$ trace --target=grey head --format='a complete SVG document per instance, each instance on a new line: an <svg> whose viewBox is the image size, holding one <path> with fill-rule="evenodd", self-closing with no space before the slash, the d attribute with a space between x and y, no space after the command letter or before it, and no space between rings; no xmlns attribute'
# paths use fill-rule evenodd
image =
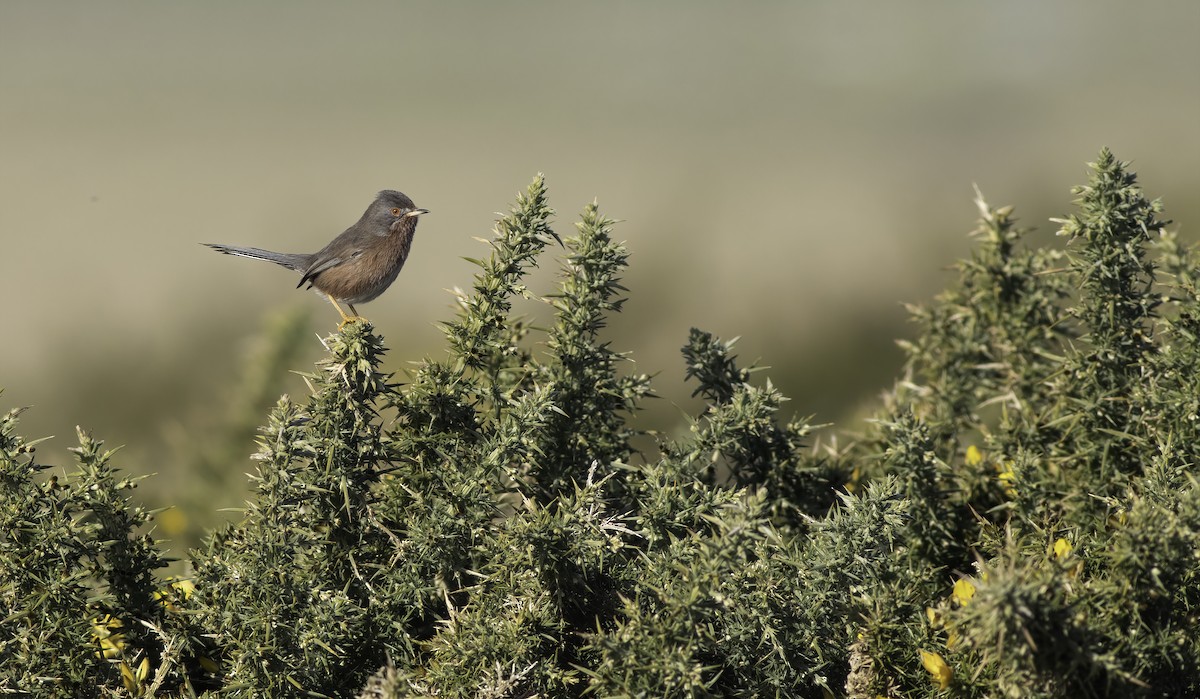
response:
<svg viewBox="0 0 1200 699"><path fill-rule="evenodd" d="M378 193L373 201L356 224L351 228L361 231L370 231L378 235L386 235L394 230L397 225L404 223L415 225L415 218L429 211L417 207L407 195L395 190L383 190Z"/></svg>

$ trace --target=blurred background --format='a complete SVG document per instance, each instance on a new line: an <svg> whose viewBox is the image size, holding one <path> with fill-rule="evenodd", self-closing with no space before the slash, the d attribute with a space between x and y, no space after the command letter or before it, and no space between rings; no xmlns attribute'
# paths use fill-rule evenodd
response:
<svg viewBox="0 0 1200 699"><path fill-rule="evenodd" d="M265 263L220 256L197 243L220 242L312 253L354 221L379 189L399 188L427 209L407 268L386 295L362 308L391 347L390 369L445 351L435 322L452 316L450 288L469 287L475 268L461 258L485 256L492 223L537 172L546 172L560 232L570 234L579 209L596 197L632 251L627 311L611 323L610 338L656 378L658 394L641 426L670 431L694 408L678 351L692 325L739 341L740 356L770 366L769 376L792 400L789 411L853 431L862 408L893 381L902 360L892 340L909 332L901 302L925 302L952 278L945 267L968 253L975 182L993 205L1014 204L1023 222L1050 236L1101 145L1129 161L1187 238L1200 220L1195 194L1200 170L1200 3L1013 0L991 3L739 2L258 2L5 2L0 5L0 396L0 409L29 405L21 430L29 436L58 435L40 450L42 461L66 465L76 423L123 449L116 463L136 474L155 473L138 492L149 505L179 504L161 518L160 533L185 542L220 509L243 502L254 424L281 393L304 394L303 380L280 367L306 371L323 350L316 337L336 328L336 311L317 295L294 290L297 275ZM549 291L554 269L548 258L534 289Z"/></svg>

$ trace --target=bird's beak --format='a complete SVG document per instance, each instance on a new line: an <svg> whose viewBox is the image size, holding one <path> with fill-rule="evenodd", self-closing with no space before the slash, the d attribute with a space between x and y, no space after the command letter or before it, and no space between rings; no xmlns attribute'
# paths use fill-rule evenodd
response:
<svg viewBox="0 0 1200 699"><path fill-rule="evenodd" d="M406 213L403 217L416 217L425 214L429 213L429 210L420 208L414 209Z"/></svg>

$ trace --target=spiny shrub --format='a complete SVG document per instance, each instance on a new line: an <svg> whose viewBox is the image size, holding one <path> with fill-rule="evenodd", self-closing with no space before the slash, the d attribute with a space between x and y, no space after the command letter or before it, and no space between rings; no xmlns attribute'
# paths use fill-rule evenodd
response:
<svg viewBox="0 0 1200 699"><path fill-rule="evenodd" d="M281 398L260 435L254 494L241 520L213 534L192 555L189 581L157 580L162 557L141 529L151 515L135 507L96 443L84 436L79 475L62 481L39 478L32 445L14 435L15 413L0 423L3 541L0 545L0 689L29 695L475 697L689 696L796 697L1179 697L1200 695L1200 493L1194 466L1200 456L1200 302L1197 267L1124 164L1104 150L1071 215L1059 221L1067 250L1027 249L1010 210L980 205L979 244L948 291L911 312L917 327L903 376L847 448L820 445L809 422L780 420L784 396L737 361L730 343L693 329L683 349L685 373L707 405L685 431L647 447L632 418L651 393L650 380L602 338L605 321L622 306L626 252L595 205L585 207L575 235L564 238L558 287L539 296L524 285L529 271L558 240L540 176L497 223L491 250L445 331L449 352L399 377L381 372L384 343L368 323L352 324L326 340L327 356L307 379L312 393L301 401ZM515 299L545 299L553 317L545 330L512 313Z"/></svg>

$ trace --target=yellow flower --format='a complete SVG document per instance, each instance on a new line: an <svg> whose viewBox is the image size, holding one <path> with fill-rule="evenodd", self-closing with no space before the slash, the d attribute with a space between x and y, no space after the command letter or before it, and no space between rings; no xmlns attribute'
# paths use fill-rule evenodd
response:
<svg viewBox="0 0 1200 699"><path fill-rule="evenodd" d="M171 598L180 599L178 598L186 599L190 598L195 588L194 584L189 580L176 577L172 577L167 580L168 586L157 591L154 594L155 599L166 608L170 611L175 612L180 611L175 605L171 603Z"/></svg>
<svg viewBox="0 0 1200 699"><path fill-rule="evenodd" d="M953 670L938 653L919 650L920 655L923 667L931 674L931 680L937 688L942 689L949 687L954 675Z"/></svg>
<svg viewBox="0 0 1200 699"><path fill-rule="evenodd" d="M1005 469L999 472L997 478L1003 487L1006 494L1013 497L1016 493L1015 481L1016 483L1016 475L1012 468L1012 462L1006 462L1003 466Z"/></svg>
<svg viewBox="0 0 1200 699"><path fill-rule="evenodd" d="M177 537L185 533L188 529L189 525L188 520L186 515L176 507L171 507L156 514L155 517L164 534L168 537Z"/></svg>
<svg viewBox="0 0 1200 699"><path fill-rule="evenodd" d="M121 655L125 647L124 634L119 631L124 627L121 621L109 615L105 615L102 619L91 619L92 635L99 643L101 649L99 653L105 658L113 658Z"/></svg>
<svg viewBox="0 0 1200 699"><path fill-rule="evenodd" d="M1083 561L1077 558L1072 559L1073 547L1069 540L1065 538L1057 538L1050 549L1053 554L1055 560L1061 563L1068 564L1067 571L1070 577L1075 578L1081 573L1084 567Z"/></svg>
<svg viewBox="0 0 1200 699"><path fill-rule="evenodd" d="M954 583L951 599L960 606L966 606L971 600L975 594L976 590L975 586L966 578L961 578Z"/></svg>
<svg viewBox="0 0 1200 699"><path fill-rule="evenodd" d="M858 488L861 476L859 468L856 466L851 472L849 480L843 486L847 493L853 494Z"/></svg>
<svg viewBox="0 0 1200 699"><path fill-rule="evenodd" d="M185 599L190 598L195 588L195 587L192 581L185 579L180 579L171 583L171 586L180 592Z"/></svg>
<svg viewBox="0 0 1200 699"><path fill-rule="evenodd" d="M144 683L149 676L150 670L150 665L149 658L147 657L141 661L136 671L132 670L126 662L122 661L119 666L119 670L124 684L129 693L136 697L144 695Z"/></svg>
<svg viewBox="0 0 1200 699"><path fill-rule="evenodd" d="M966 451L965 461L968 466L977 466L983 462L983 455L980 449L974 445L969 445Z"/></svg>
<svg viewBox="0 0 1200 699"><path fill-rule="evenodd" d="M926 616L931 627L937 628L943 625L943 617L941 611L931 607L926 607Z"/></svg>

